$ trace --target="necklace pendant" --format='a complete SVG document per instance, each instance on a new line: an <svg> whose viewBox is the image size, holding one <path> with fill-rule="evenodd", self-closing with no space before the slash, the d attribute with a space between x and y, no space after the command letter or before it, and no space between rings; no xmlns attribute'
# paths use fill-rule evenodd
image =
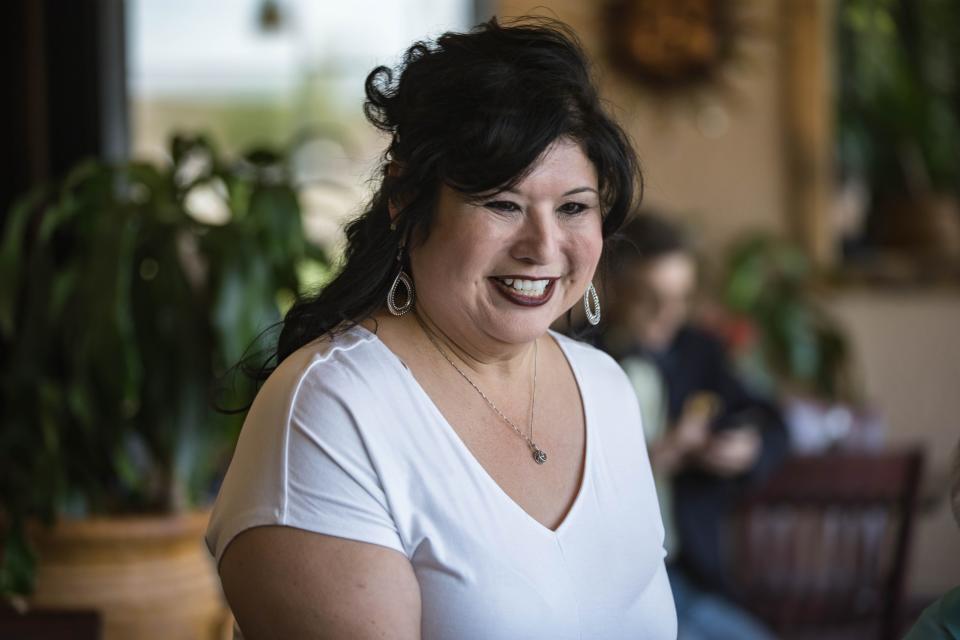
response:
<svg viewBox="0 0 960 640"><path fill-rule="evenodd" d="M547 459L547 454L539 448L534 447L534 450L532 456L536 463L541 465L545 463Z"/></svg>

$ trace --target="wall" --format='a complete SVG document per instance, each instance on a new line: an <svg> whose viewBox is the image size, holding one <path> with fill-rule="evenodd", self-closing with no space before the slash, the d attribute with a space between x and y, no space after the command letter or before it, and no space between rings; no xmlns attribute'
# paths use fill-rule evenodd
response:
<svg viewBox="0 0 960 640"><path fill-rule="evenodd" d="M928 466L926 493L937 501L921 515L914 538L910 584L913 592L928 594L939 593L960 583L960 528L955 522L944 494L951 456L960 440L960 341L957 337L960 326L960 295L941 292L881 292L855 291L835 294L831 303L832 312L846 327L851 338L861 380L867 396L889 423L888 443L897 444L920 442L925 446Z"/></svg>
<svg viewBox="0 0 960 640"><path fill-rule="evenodd" d="M532 14L553 16L573 26L595 64L602 91L635 144L641 159L646 188L643 204L676 213L696 229L708 253L723 247L744 228L782 232L785 228L783 211L784 190L780 139L777 28L776 3L757 2L743 19L753 25L756 33L744 39L744 45L734 63L722 72L713 89L698 88L675 95L659 97L605 65L601 3L572 0L535 1L499 0L501 16Z"/></svg>
<svg viewBox="0 0 960 640"><path fill-rule="evenodd" d="M732 240L753 230L787 234L788 180L780 97L783 92L779 40L782 4L763 1L746 2L743 17L752 27L737 63L723 74L715 92L697 91L669 99L658 98L605 65L600 3L575 0L500 0L496 3L499 16L549 15L569 23L578 33L597 68L602 90L639 149L647 183L645 204L663 209L691 224L700 236L705 252L715 259ZM869 398L890 420L890 442L921 441L929 455L928 485L942 484L945 462L960 433L960 343L955 337L960 325L960 295L954 292L916 293L868 291L837 291L830 303L850 334ZM911 587L916 594L937 594L960 582L960 535L943 500L921 518L914 539Z"/></svg>

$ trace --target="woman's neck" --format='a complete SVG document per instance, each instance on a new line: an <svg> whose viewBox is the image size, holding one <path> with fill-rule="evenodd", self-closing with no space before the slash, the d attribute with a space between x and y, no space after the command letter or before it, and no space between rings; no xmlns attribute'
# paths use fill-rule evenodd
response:
<svg viewBox="0 0 960 640"><path fill-rule="evenodd" d="M424 353L431 353L442 360L445 354L459 368L476 382L487 380L500 382L524 380L529 374L534 352L534 342L518 344L503 343L487 336L456 330L435 321L427 310L418 309L399 318L380 313L376 318L379 322L389 322L402 331L403 339L421 347Z"/></svg>

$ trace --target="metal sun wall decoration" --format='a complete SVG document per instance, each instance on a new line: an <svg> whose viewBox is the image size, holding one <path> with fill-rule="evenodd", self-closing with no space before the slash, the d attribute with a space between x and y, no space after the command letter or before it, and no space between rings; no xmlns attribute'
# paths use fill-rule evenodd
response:
<svg viewBox="0 0 960 640"><path fill-rule="evenodd" d="M722 72L739 55L741 42L749 30L741 11L744 3L733 0L611 0L607 5L605 15L608 38L608 53L612 66L647 88L664 93L675 93L717 83Z"/></svg>

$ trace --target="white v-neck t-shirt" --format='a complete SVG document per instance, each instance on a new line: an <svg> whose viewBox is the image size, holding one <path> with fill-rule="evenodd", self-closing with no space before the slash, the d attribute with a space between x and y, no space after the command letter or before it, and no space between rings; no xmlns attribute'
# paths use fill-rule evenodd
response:
<svg viewBox="0 0 960 640"><path fill-rule="evenodd" d="M569 512L556 530L550 530L524 511L483 468L400 359L370 331L358 325L330 340L312 342L288 357L264 383L249 412L212 513L205 541L218 562L231 539L246 529L262 525L283 525L384 546L404 554L410 561L421 589L421 639L494 640L545 639L611 640L676 638L676 615L664 564L663 530L635 394L622 370L612 359L592 347L552 332L573 370L582 398L586 423L586 454L582 483Z"/></svg>

